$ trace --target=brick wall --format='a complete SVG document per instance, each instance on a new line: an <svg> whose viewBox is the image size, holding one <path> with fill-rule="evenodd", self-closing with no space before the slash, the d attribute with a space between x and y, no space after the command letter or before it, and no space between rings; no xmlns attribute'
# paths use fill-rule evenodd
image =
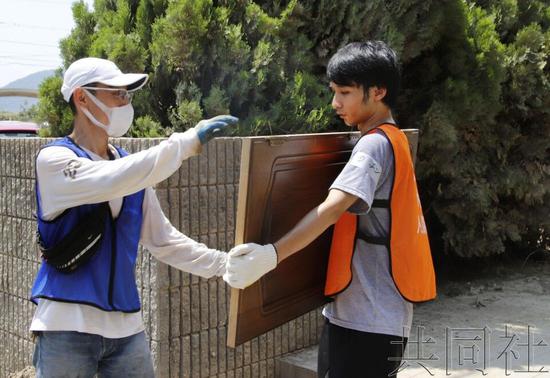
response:
<svg viewBox="0 0 550 378"><path fill-rule="evenodd" d="M230 291L221 278L206 280L172 268L155 260L145 251L140 251L136 275L141 298L143 318L150 340L157 377L275 377L275 357L315 344L322 324L320 311L311 312L234 349L226 347L226 329ZM35 307L27 298L39 265L38 251L34 241L35 228L34 211L34 160L38 150L48 139L0 139L0 378L32 364L33 343L28 329ZM219 138L209 143L200 155L184 162L180 170L155 188L163 209L174 226L187 235L212 247L227 251L233 244L238 187L241 141L237 138ZM117 143L132 153L160 143L160 139L120 139Z"/></svg>

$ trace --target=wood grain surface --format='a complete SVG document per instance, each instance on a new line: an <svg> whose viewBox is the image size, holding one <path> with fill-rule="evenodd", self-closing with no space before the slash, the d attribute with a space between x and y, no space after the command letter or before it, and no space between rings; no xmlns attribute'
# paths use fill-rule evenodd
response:
<svg viewBox="0 0 550 378"><path fill-rule="evenodd" d="M326 133L315 134L243 138L235 238L235 245L250 241L261 244L275 242L295 225L304 215L323 201L328 193L328 189L348 160L354 145L360 137L359 133ZM244 290L232 289L229 315L227 345L234 347L326 303L323 292L332 232L330 228L304 249L288 258L254 284ZM416 154L418 130L404 130L410 142L413 160Z"/></svg>

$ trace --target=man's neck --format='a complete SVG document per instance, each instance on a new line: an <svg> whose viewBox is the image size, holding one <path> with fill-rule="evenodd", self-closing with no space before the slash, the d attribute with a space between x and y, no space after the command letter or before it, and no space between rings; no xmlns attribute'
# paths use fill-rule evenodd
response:
<svg viewBox="0 0 550 378"><path fill-rule="evenodd" d="M393 118L391 110L387 108L381 111L376 112L368 119L361 123L357 125L358 129L361 133L361 135L364 135L371 130L379 125L387 123L394 124L396 123Z"/></svg>
<svg viewBox="0 0 550 378"><path fill-rule="evenodd" d="M73 130L69 136L73 139L75 143L84 148L105 159L109 159L108 148L108 136L104 130L91 123L87 118L76 117Z"/></svg>

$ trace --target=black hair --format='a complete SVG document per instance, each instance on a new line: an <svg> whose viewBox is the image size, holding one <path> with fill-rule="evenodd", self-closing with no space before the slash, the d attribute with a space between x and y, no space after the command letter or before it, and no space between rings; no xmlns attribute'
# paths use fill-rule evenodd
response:
<svg viewBox="0 0 550 378"><path fill-rule="evenodd" d="M382 100L389 108L394 108L396 102L400 84L400 69L396 53L382 41L368 41L366 42L356 42L350 43L338 50L330 59L327 68L327 76L330 81L341 86L350 86L361 85L366 95L368 95L368 88L375 86L386 89L386 94Z"/></svg>
<svg viewBox="0 0 550 378"><path fill-rule="evenodd" d="M72 112L73 116L77 113L73 98L74 95L72 93L71 96L69 100L69 105ZM96 87L97 85L97 83L95 81L94 83L90 83L83 86L90 87ZM95 91L93 90L88 90L94 94L95 96Z"/></svg>

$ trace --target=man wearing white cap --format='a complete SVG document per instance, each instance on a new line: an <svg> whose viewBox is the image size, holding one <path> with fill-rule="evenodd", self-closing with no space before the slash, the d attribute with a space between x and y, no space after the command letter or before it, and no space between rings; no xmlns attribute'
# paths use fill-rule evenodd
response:
<svg viewBox="0 0 550 378"><path fill-rule="evenodd" d="M185 159L200 153L203 144L225 128L237 122L237 118L227 115L201 121L193 128L183 133L175 133L155 147L130 155L125 150L108 144L108 138L123 136L133 121L132 93L145 85L149 76L145 74L122 73L112 61L95 58L84 58L73 63L66 71L61 92L75 114L71 135L43 147L36 159L36 189L38 234L43 260L32 289L31 300L38 305L30 329L38 336L33 361L38 377L147 377L154 376L150 352L145 336L134 272L138 244L142 244L159 260L177 268L203 277L222 276L225 272L226 254L192 240L175 229L164 215L152 186L173 174Z"/></svg>

